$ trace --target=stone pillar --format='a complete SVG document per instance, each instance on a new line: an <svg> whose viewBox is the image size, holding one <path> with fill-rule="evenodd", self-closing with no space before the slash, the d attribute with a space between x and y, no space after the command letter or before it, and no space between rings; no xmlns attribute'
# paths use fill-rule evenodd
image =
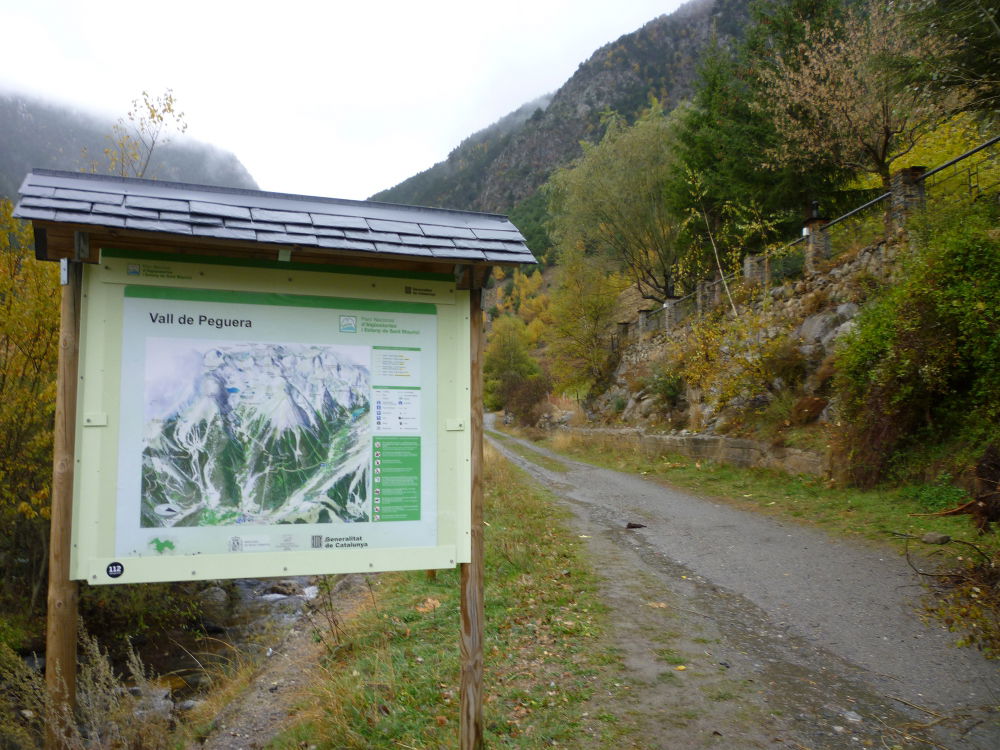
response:
<svg viewBox="0 0 1000 750"><path fill-rule="evenodd" d="M804 269L807 276L816 273L821 262L829 258L831 253L830 238L825 226L830 222L828 218L821 216L818 201L814 201L812 205L812 214L804 223L806 238L806 246L804 254Z"/></svg>
<svg viewBox="0 0 1000 750"><path fill-rule="evenodd" d="M924 182L921 178L926 171L926 167L920 166L911 166L897 171L890 176L890 197L889 222L891 231L897 232L905 228L909 216L915 211L924 206L925 197Z"/></svg>
<svg viewBox="0 0 1000 750"><path fill-rule="evenodd" d="M696 308L699 316L711 308L711 290L709 287L711 282L699 281L696 286Z"/></svg>
<svg viewBox="0 0 1000 750"><path fill-rule="evenodd" d="M744 257L743 270L743 274L745 282L751 285L755 284L766 285L769 283L769 266L768 259L764 253L759 255L748 255Z"/></svg>
<svg viewBox="0 0 1000 750"><path fill-rule="evenodd" d="M663 307L663 330L669 330L677 324L675 307L676 301L671 299L664 302Z"/></svg>
<svg viewBox="0 0 1000 750"><path fill-rule="evenodd" d="M624 345L628 338L629 334L629 327L630 327L628 322L618 322L618 340Z"/></svg>

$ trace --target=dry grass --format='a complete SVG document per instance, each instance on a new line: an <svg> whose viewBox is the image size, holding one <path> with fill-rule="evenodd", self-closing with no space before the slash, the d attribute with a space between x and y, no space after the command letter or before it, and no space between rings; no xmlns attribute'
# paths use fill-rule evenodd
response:
<svg viewBox="0 0 1000 750"><path fill-rule="evenodd" d="M4 645L0 646L0 748L43 748L46 730L53 732L65 750L102 750L106 748L140 748L152 750L165 750L174 746L171 729L172 719L169 709L158 704L157 698L165 693L143 666L135 652L130 649L128 660L129 683L133 686L127 689L121 676L115 673L107 653L101 649L96 639L83 632L81 627L80 645L81 653L77 678L77 713L71 717L65 707L57 704L48 692L42 675L27 667L21 658Z"/></svg>

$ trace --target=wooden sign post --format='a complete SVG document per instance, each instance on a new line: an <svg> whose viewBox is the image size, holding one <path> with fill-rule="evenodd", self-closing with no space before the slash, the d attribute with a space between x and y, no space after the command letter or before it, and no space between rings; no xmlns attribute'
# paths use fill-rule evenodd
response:
<svg viewBox="0 0 1000 750"><path fill-rule="evenodd" d="M63 260L60 325L54 443L47 609L46 658L46 686L57 707L67 707L70 717L75 706L78 583L70 579L70 563L73 485L75 464L74 449L75 442L82 268L80 263ZM58 726L49 725L45 742L50 749L59 747Z"/></svg>
<svg viewBox="0 0 1000 750"><path fill-rule="evenodd" d="M482 328L481 289L473 289L470 294L471 378L471 463L472 473L471 496L471 530L472 552L470 562L460 565L461 595L461 651L460 750L478 750L483 747L483 641L484 619L484 542L483 519L483 399L482 376Z"/></svg>

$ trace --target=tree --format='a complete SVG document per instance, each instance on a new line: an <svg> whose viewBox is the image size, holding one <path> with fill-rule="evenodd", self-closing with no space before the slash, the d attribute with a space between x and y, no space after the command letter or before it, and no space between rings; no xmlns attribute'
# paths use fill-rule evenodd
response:
<svg viewBox="0 0 1000 750"><path fill-rule="evenodd" d="M164 145L169 139L170 130L183 134L187 128L184 113L178 110L172 90L168 88L160 96L153 97L146 91L141 92L141 100L134 99L127 114L119 119L112 128L112 133L108 138L111 145L104 149L108 173L126 177L145 178L157 145ZM90 171L99 172L97 161L91 161Z"/></svg>
<svg viewBox="0 0 1000 750"><path fill-rule="evenodd" d="M528 340L525 323L519 317L504 315L494 321L485 347L483 364L484 398L486 408L492 411L506 407L513 391L522 381L541 372L538 364L531 356L528 349Z"/></svg>
<svg viewBox="0 0 1000 750"><path fill-rule="evenodd" d="M667 199L676 215L687 216L693 207L703 214L712 232L721 234L726 213L734 206L745 206L752 202L756 212L772 218L785 237L797 231L810 203L820 195L828 197L842 180L843 174L831 164L815 161L804 171L800 165L766 163L763 154L780 142L771 112L759 104L763 96L757 72L769 61L758 58L757 47L766 48L762 40L756 46L732 50L716 42L709 45L700 64L696 92L691 101L678 107L670 116L674 149L682 168L674 170L669 181ZM698 179L698 202L692 202L691 175ZM760 251L764 243L760 240L743 248L749 252Z"/></svg>
<svg viewBox="0 0 1000 750"><path fill-rule="evenodd" d="M957 109L964 95L956 89L943 96L928 96L917 87L901 85L887 61L906 55L928 58L947 54L948 44L938 36L910 37L901 14L892 3L876 0L865 14L854 8L829 26L808 29L805 41L792 53L777 59L773 67L760 69L765 92L776 113L775 126L783 141L767 153L776 164L808 165L809 161L831 159L840 167L877 175L887 190L892 163L910 151L933 125Z"/></svg>
<svg viewBox="0 0 1000 750"><path fill-rule="evenodd" d="M674 276L679 256L678 225L665 200L665 187L675 161L671 152L669 127L660 105L656 103L630 128L618 115L609 115L605 136L598 145L584 144L584 154L570 166L556 172L550 180L550 208L552 235L562 248L585 247L589 253L602 253L614 258L625 269L643 298L662 303L674 295Z"/></svg>
<svg viewBox="0 0 1000 750"><path fill-rule="evenodd" d="M551 325L546 331L547 350L556 387L563 391L589 392L590 388L600 383L607 377L611 360L611 338L619 311L618 297L628 285L627 280L607 268L607 261L602 263L600 258L587 257L581 247L563 251L558 269L558 283L552 294L550 307Z"/></svg>
<svg viewBox="0 0 1000 750"><path fill-rule="evenodd" d="M828 27L843 17L846 5L858 0L752 0L750 7L752 24L747 32L743 48L743 57L757 67L768 67L776 60L787 56L806 40L809 31L824 27Z"/></svg>
<svg viewBox="0 0 1000 750"><path fill-rule="evenodd" d="M929 57L908 54L897 60L897 68L911 85L921 86L928 95L947 93L956 88L964 90L968 95L967 109L989 116L994 116L1000 104L1000 23L997 0L916 0L909 5L907 19L912 26L914 35L929 35L943 38L949 42L948 46L937 54Z"/></svg>
<svg viewBox="0 0 1000 750"><path fill-rule="evenodd" d="M497 309L501 312L507 314L518 314L524 319L525 323L530 323L534 316L532 309L523 310L524 306L539 294L544 283L542 275L537 269L529 273L524 273L519 269L515 268L509 281L498 289Z"/></svg>
<svg viewBox="0 0 1000 750"><path fill-rule="evenodd" d="M5 531L0 538L0 566L4 571L0 600L9 605L14 598L27 603L28 615L38 604L47 564L49 495L52 462L51 447L59 321L58 266L33 258L30 224L13 219L11 202L4 200L0 202L0 523ZM25 610L23 604L2 608L9 612Z"/></svg>

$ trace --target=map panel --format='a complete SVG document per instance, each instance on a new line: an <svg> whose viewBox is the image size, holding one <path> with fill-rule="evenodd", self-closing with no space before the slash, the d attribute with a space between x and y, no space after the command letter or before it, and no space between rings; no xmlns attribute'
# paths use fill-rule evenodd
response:
<svg viewBox="0 0 1000 750"><path fill-rule="evenodd" d="M260 293L127 287L124 292L115 549L122 556L265 553L431 546L437 545L436 395L427 385L436 379L436 308L428 305ZM398 438L386 459L373 456L373 443L382 438Z"/></svg>

